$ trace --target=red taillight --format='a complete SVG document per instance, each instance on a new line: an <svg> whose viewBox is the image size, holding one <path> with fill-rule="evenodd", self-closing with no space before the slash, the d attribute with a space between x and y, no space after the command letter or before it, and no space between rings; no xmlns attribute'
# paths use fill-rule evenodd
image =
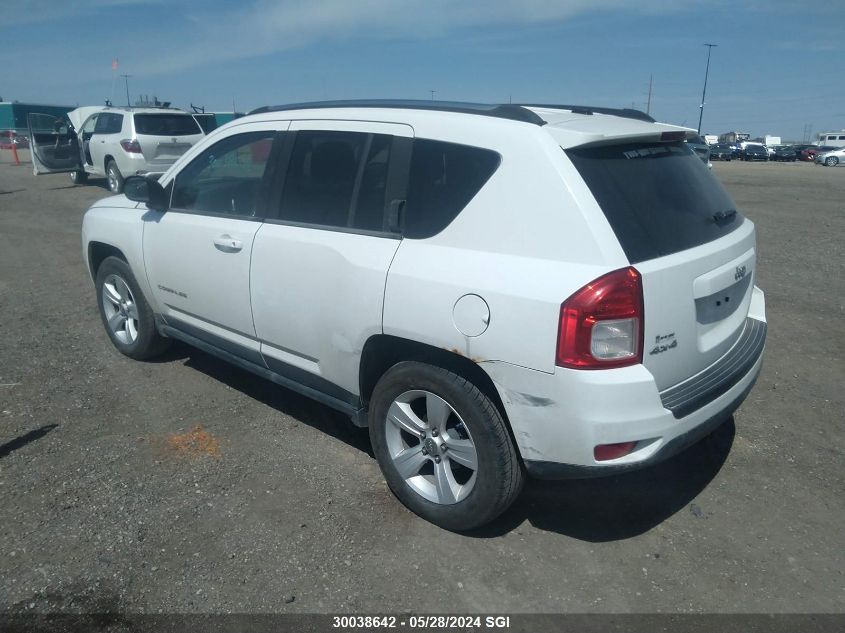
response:
<svg viewBox="0 0 845 633"><path fill-rule="evenodd" d="M612 444L599 445L594 448L594 457L596 461L606 461L616 459L622 457L631 453L637 442L631 441L632 442L627 442Z"/></svg>
<svg viewBox="0 0 845 633"><path fill-rule="evenodd" d="M642 363L643 311L643 298L641 276L633 266L606 274L580 289L562 304L560 312L559 331L556 358L556 365L576 369L601 369L622 367Z"/></svg>
<svg viewBox="0 0 845 633"><path fill-rule="evenodd" d="M139 142L135 139L125 139L120 141L121 147L128 153L141 153L141 148Z"/></svg>

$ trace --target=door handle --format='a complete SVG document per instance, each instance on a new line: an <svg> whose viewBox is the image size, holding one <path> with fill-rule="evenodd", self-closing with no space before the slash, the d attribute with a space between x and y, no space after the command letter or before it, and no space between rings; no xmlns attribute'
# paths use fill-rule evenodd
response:
<svg viewBox="0 0 845 633"><path fill-rule="evenodd" d="M243 243L239 240L232 238L229 234L225 234L213 240L213 243L217 249L223 252L230 253L239 252L243 247Z"/></svg>

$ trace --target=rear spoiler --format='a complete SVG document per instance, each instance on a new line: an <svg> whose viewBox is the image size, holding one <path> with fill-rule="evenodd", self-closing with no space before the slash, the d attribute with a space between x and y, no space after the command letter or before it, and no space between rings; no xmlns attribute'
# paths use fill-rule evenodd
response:
<svg viewBox="0 0 845 633"><path fill-rule="evenodd" d="M580 121L568 121L559 125L547 125L544 129L565 149L580 146L610 145L628 142L666 143L683 141L695 137L698 133L693 129L663 123L649 122L638 120L619 121L619 124L607 125L608 119L605 118L601 124L588 119Z"/></svg>

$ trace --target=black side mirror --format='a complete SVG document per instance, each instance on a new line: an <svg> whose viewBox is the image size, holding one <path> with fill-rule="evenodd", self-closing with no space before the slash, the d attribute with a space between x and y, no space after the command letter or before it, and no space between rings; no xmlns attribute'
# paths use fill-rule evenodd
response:
<svg viewBox="0 0 845 633"><path fill-rule="evenodd" d="M168 200L164 189L156 179L142 176L131 176L126 178L124 185L124 193L129 200L146 203L147 207L152 210L162 212L166 211L168 207Z"/></svg>

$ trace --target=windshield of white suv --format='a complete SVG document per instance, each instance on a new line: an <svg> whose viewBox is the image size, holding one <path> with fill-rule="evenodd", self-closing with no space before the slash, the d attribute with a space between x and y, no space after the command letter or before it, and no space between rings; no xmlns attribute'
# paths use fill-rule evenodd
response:
<svg viewBox="0 0 845 633"><path fill-rule="evenodd" d="M630 262L635 263L685 250L717 239L736 229L743 221L726 191L685 143L646 143L638 142L618 145L576 148L566 152L590 189L607 218Z"/></svg>
<svg viewBox="0 0 845 633"><path fill-rule="evenodd" d="M136 134L160 136L183 136L201 134L202 132L196 120L190 114L157 113L153 114L134 114Z"/></svg>

